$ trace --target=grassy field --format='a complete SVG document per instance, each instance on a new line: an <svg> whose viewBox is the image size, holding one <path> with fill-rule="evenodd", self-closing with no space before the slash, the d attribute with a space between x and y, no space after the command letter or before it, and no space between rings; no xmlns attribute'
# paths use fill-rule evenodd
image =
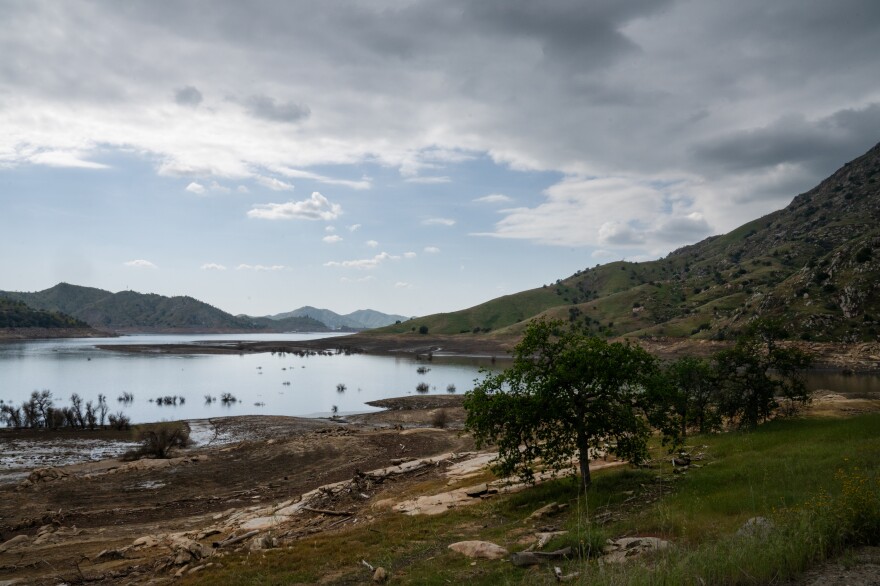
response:
<svg viewBox="0 0 880 586"><path fill-rule="evenodd" d="M564 572L580 572L576 584L763 584L783 581L855 544L880 542L880 415L872 414L843 419L810 418L776 420L753 432L694 437L689 440L691 452L705 454L685 475L674 475L658 447L655 466L641 469L619 468L596 472L590 492L581 495L572 479L554 480L514 495L498 497L442 515L412 517L390 512L378 513L373 521L345 530L308 537L276 551L222 558L222 568L213 567L185 579L183 583L285 584L318 582L351 583L369 581L369 572L359 563L362 558L389 571L393 584L555 584L550 565L521 569L505 561L473 561L446 549L454 541L477 539L492 541L515 552L526 548L537 525L526 517L536 509L553 501L570 505L564 514L537 524L551 524L570 532L550 543L545 550L571 545L578 553L573 560L560 564ZM635 535L661 537L675 544L668 552L619 566L597 564L596 558L606 538ZM735 531L754 515L770 518L775 527L767 536L737 537ZM446 489L435 480L407 488L413 494ZM603 525L595 521L598 515L612 520Z"/></svg>

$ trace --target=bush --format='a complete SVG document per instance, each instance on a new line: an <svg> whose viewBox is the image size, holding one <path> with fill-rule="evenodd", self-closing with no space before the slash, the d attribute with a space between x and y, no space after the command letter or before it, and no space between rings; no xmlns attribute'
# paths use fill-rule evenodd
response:
<svg viewBox="0 0 880 586"><path fill-rule="evenodd" d="M418 330L419 334L420 334L424 335L428 333L429 329L427 326L423 325L421 326L420 326Z"/></svg>
<svg viewBox="0 0 880 586"><path fill-rule="evenodd" d="M438 428L442 429L446 428L448 423L449 417L448 412L444 409L439 409L433 412L432 419L432 426Z"/></svg>
<svg viewBox="0 0 880 586"><path fill-rule="evenodd" d="M117 430L126 430L130 428L130 418L120 411L115 414L109 414L108 419L109 425L113 428Z"/></svg>
<svg viewBox="0 0 880 586"><path fill-rule="evenodd" d="M135 460L145 457L150 457L158 459L168 458L173 448L186 448L189 444L189 429L185 424L177 423L165 423L148 430L142 431L137 434L137 439L141 444L138 448L126 452L123 456L123 460Z"/></svg>
<svg viewBox="0 0 880 586"><path fill-rule="evenodd" d="M341 393L346 391L347 388L345 384L340 383L336 385L336 390Z"/></svg>
<svg viewBox="0 0 880 586"><path fill-rule="evenodd" d="M421 382L416 386L416 388L417 392L422 393L427 393L430 389L429 385L427 383Z"/></svg>

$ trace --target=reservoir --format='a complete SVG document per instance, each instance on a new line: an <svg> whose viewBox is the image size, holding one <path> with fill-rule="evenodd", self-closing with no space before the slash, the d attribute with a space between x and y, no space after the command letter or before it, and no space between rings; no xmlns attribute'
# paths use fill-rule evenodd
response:
<svg viewBox="0 0 880 586"><path fill-rule="evenodd" d="M303 341L329 337L323 334L139 335L110 338L40 340L0 344L0 401L20 405L34 391L51 390L55 407L67 407L74 392L85 401L97 402L99 393L106 396L110 414L123 411L133 423L239 415L329 416L335 406L340 414L377 410L364 403L378 399L420 394L463 393L471 389L482 368L497 369L490 358L436 357L430 362L409 356L332 355L260 354L184 355L117 352L99 349L95 345L138 344L175 344L229 341ZM225 392L234 396L236 401L224 403L220 399ZM118 401L124 392L134 396L131 402ZM177 401L165 405L164 397L175 397Z"/></svg>

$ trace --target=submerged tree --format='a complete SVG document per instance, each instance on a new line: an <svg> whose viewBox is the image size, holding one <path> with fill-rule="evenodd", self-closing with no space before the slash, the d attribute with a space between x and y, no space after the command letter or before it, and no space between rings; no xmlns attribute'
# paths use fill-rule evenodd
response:
<svg viewBox="0 0 880 586"><path fill-rule="evenodd" d="M504 474L514 473L527 480L533 480L535 463L538 459L548 469L556 471L569 467L573 457L578 457L583 487L590 486L589 460L597 451L607 450L624 459L639 463L647 454L646 444L650 429L643 407L646 394L660 379L655 359L641 348L626 344L607 342L572 329L562 329L562 322L537 320L527 326L523 339L514 349L512 366L500 374L488 374L465 398L466 426L473 434L478 444L495 443L499 451L497 469Z"/></svg>

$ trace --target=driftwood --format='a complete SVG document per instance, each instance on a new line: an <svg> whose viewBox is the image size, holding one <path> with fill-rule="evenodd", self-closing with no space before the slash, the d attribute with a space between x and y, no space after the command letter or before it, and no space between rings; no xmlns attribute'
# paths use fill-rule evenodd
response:
<svg viewBox="0 0 880 586"><path fill-rule="evenodd" d="M348 511L338 511L322 509L314 508L305 506L307 507L302 507L302 509L307 511L321 514L337 516L350 516L354 515L354 512Z"/></svg>
<svg viewBox="0 0 880 586"><path fill-rule="evenodd" d="M572 551L570 546L565 548L551 552L537 552L523 551L510 554L510 560L513 565L520 567L535 565L539 565L546 562L558 559L570 557Z"/></svg>
<svg viewBox="0 0 880 586"><path fill-rule="evenodd" d="M253 530L242 535L235 537L230 537L223 541L219 542L215 542L212 544L214 548L220 548L238 543L253 536L258 534L260 532L257 530Z"/></svg>

